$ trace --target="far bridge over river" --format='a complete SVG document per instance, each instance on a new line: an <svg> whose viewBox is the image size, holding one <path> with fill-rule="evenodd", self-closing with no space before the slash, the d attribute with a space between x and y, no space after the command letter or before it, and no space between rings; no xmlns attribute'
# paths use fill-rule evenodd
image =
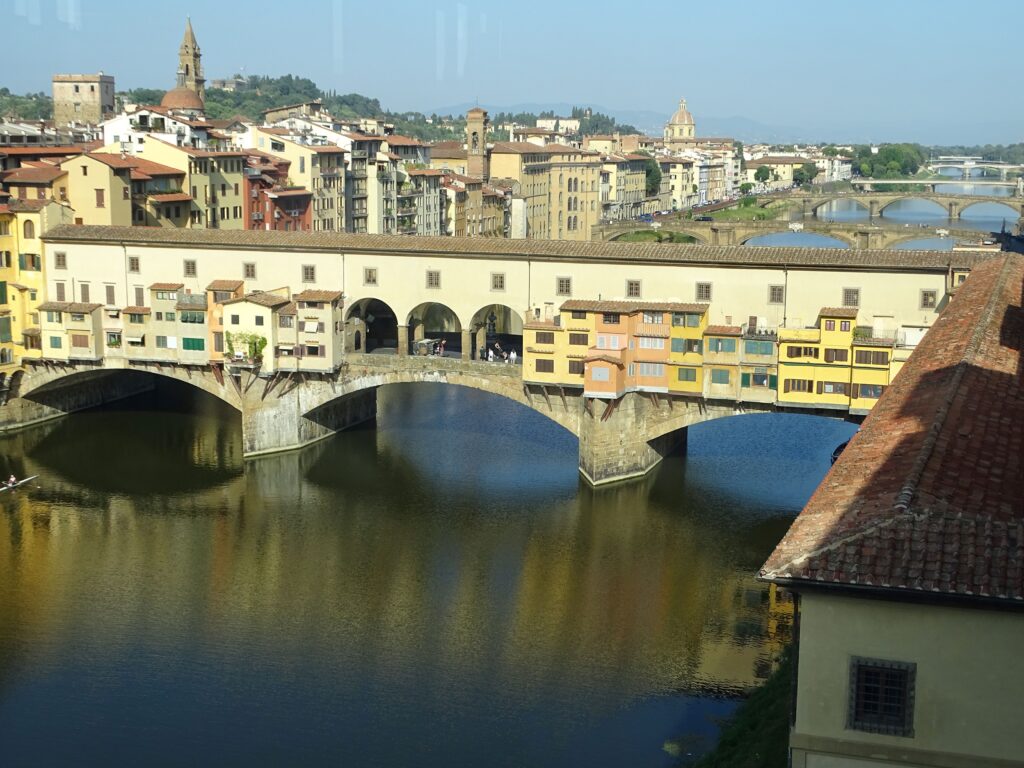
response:
<svg viewBox="0 0 1024 768"><path fill-rule="evenodd" d="M833 193L808 193L799 191L791 195L781 196L763 196L758 198L758 206L764 207L781 199L801 204L804 215L817 215L820 208L837 201L852 201L866 210L871 218L883 216L886 208L895 203L906 200L922 200L931 202L944 209L949 219L959 219L965 210L980 204L995 204L1005 207L1008 216L1024 216L1024 196L1002 197L990 195L949 194L936 191L936 185L929 182L896 181L891 184L909 184L930 186L933 191L903 191L895 192L861 191ZM867 181L863 184L883 185L887 182Z"/></svg>

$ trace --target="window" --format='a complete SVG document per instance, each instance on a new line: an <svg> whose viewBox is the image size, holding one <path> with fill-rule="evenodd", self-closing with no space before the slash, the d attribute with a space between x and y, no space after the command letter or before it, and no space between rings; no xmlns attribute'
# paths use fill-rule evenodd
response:
<svg viewBox="0 0 1024 768"><path fill-rule="evenodd" d="M710 302L712 297L712 284L709 282L696 282L695 296L697 302Z"/></svg>
<svg viewBox="0 0 1024 768"><path fill-rule="evenodd" d="M711 337L707 339L707 348L708 352L725 353L736 353L736 339L732 338L727 338Z"/></svg>
<svg viewBox="0 0 1024 768"><path fill-rule="evenodd" d="M812 391L813 384L813 380L790 379L786 379L784 385L784 392L799 392L808 393Z"/></svg>
<svg viewBox="0 0 1024 768"><path fill-rule="evenodd" d="M34 224L31 220L26 220L23 225L23 235L25 239L34 239L35 235L34 228Z"/></svg>
<svg viewBox="0 0 1024 768"><path fill-rule="evenodd" d="M109 284L105 286L105 301L108 306L113 306L116 302L115 286Z"/></svg>
<svg viewBox="0 0 1024 768"><path fill-rule="evenodd" d="M178 297L177 291L155 291L155 299L160 300L177 301Z"/></svg>
<svg viewBox="0 0 1024 768"><path fill-rule="evenodd" d="M105 190L102 188L95 188L95 204L97 208L105 208Z"/></svg>
<svg viewBox="0 0 1024 768"><path fill-rule="evenodd" d="M85 322L85 315L82 313L70 313L70 320L73 322Z"/></svg>
<svg viewBox="0 0 1024 768"><path fill-rule="evenodd" d="M135 298L135 306L144 306L144 290L142 286L135 286L134 290Z"/></svg>
<svg viewBox="0 0 1024 768"><path fill-rule="evenodd" d="M584 375L584 365L583 361L573 360L568 361L568 370L569 374L576 375Z"/></svg>
<svg viewBox="0 0 1024 768"><path fill-rule="evenodd" d="M920 309L934 309L937 305L937 291L933 290L922 290L920 293Z"/></svg>
<svg viewBox="0 0 1024 768"><path fill-rule="evenodd" d="M240 316L236 314L232 314L230 317L230 321L232 325L238 325L240 322Z"/></svg>
<svg viewBox="0 0 1024 768"><path fill-rule="evenodd" d="M840 326L840 330L843 332L849 332L851 328L851 322L847 320L848 321L841 321Z"/></svg>
<svg viewBox="0 0 1024 768"><path fill-rule="evenodd" d="M572 296L572 279L569 277L558 277L556 280L556 295L563 296Z"/></svg>
<svg viewBox="0 0 1024 768"><path fill-rule="evenodd" d="M619 324L620 320L620 315L617 313L603 313L603 324Z"/></svg>
<svg viewBox="0 0 1024 768"><path fill-rule="evenodd" d="M730 383L730 371L726 369L711 369L711 383L714 384L726 385Z"/></svg>
<svg viewBox="0 0 1024 768"><path fill-rule="evenodd" d="M66 252L55 252L55 260L54 258L55 265L55 269L63 270L67 268L67 256Z"/></svg>
<svg viewBox="0 0 1024 768"><path fill-rule="evenodd" d="M167 337L159 335L155 337L155 344L156 348L163 349L167 349Z"/></svg>
<svg viewBox="0 0 1024 768"><path fill-rule="evenodd" d="M293 322L294 318L290 315L279 315L279 328L291 328L295 326Z"/></svg>
<svg viewBox="0 0 1024 768"><path fill-rule="evenodd" d="M140 324L144 322L144 314L130 313L128 317L130 323Z"/></svg>
<svg viewBox="0 0 1024 768"><path fill-rule="evenodd" d="M427 270L426 275L426 287L429 289L439 289L441 286L441 273L437 270Z"/></svg>
<svg viewBox="0 0 1024 768"><path fill-rule="evenodd" d="M505 291L505 273L491 273L491 291Z"/></svg>
<svg viewBox="0 0 1024 768"><path fill-rule="evenodd" d="M122 189L122 199L126 200L130 199L130 190L128 186L124 186Z"/></svg>
<svg viewBox="0 0 1024 768"><path fill-rule="evenodd" d="M303 265L301 268L302 282L307 283L312 283L316 282L316 269L315 265Z"/></svg>
<svg viewBox="0 0 1024 768"><path fill-rule="evenodd" d="M743 374L741 378L745 379L750 376L749 386L764 388L776 386L772 380L776 377L768 375L767 368L761 367L754 368L753 374ZM742 386L748 386L748 381L741 381Z"/></svg>
<svg viewBox="0 0 1024 768"><path fill-rule="evenodd" d="M639 365L639 377L645 377L658 378L664 376L664 364L660 363L647 363L641 362Z"/></svg>
<svg viewBox="0 0 1024 768"><path fill-rule="evenodd" d="M683 382L696 382L697 374L697 369L692 368L681 367L677 369L677 380Z"/></svg>
<svg viewBox="0 0 1024 768"><path fill-rule="evenodd" d="M701 315L696 313L673 313L672 320L672 325L676 327L700 327Z"/></svg>
<svg viewBox="0 0 1024 768"><path fill-rule="evenodd" d="M85 334L72 334L71 338L72 340L72 348L87 348L90 346L89 341L89 336Z"/></svg>
<svg viewBox="0 0 1024 768"><path fill-rule="evenodd" d="M65 285L62 281L55 283L55 288L56 300L62 302L66 300Z"/></svg>
<svg viewBox="0 0 1024 768"><path fill-rule="evenodd" d="M62 341L61 337L57 336L49 336L49 344L50 348L55 349L62 349Z"/></svg>
<svg viewBox="0 0 1024 768"><path fill-rule="evenodd" d="M90 285L87 283L80 283L80 291L81 299L82 303L89 303L90 299Z"/></svg>
<svg viewBox="0 0 1024 768"><path fill-rule="evenodd" d="M163 316L163 312L154 312L156 322L157 321L161 321L164 319Z"/></svg>
<svg viewBox="0 0 1024 768"><path fill-rule="evenodd" d="M140 258L137 256L128 256L128 273L139 273L140 269Z"/></svg>
<svg viewBox="0 0 1024 768"><path fill-rule="evenodd" d="M180 312L180 319L182 323L199 324L205 324L205 312L199 311L192 311L186 310Z"/></svg>
<svg viewBox="0 0 1024 768"><path fill-rule="evenodd" d="M536 372L541 373L554 373L554 361L550 359L538 359L536 362Z"/></svg>
<svg viewBox="0 0 1024 768"><path fill-rule="evenodd" d="M188 351L205 351L205 339L201 338L194 338L184 337L182 340L182 349Z"/></svg>
<svg viewBox="0 0 1024 768"><path fill-rule="evenodd" d="M589 342L589 336L585 333L569 333L569 344L577 346L587 346Z"/></svg>
<svg viewBox="0 0 1024 768"><path fill-rule="evenodd" d="M744 344L744 352L748 355L765 355L769 356L773 354L774 350L774 344L770 341L764 341L746 340Z"/></svg>
<svg viewBox="0 0 1024 768"><path fill-rule="evenodd" d="M889 357L888 352L882 351L857 350L855 353L855 363L862 365L887 365L889 361Z"/></svg>
<svg viewBox="0 0 1024 768"><path fill-rule="evenodd" d="M769 293L768 304L783 304L785 300L785 285L769 285Z"/></svg>
<svg viewBox="0 0 1024 768"><path fill-rule="evenodd" d="M881 385L867 384L860 384L854 386L853 396L856 397L869 398L876 399L881 397L883 392L884 392L885 386Z"/></svg>
<svg viewBox="0 0 1024 768"><path fill-rule="evenodd" d="M258 314L255 318L255 325L258 326L263 326L264 324L264 317Z"/></svg>
<svg viewBox="0 0 1024 768"><path fill-rule="evenodd" d="M824 360L826 363L837 362L848 362L849 358L849 350L843 349L837 349L825 348Z"/></svg>
<svg viewBox="0 0 1024 768"><path fill-rule="evenodd" d="M639 349L652 349L663 350L665 347L665 341L663 338L641 337L639 339Z"/></svg>
<svg viewBox="0 0 1024 768"><path fill-rule="evenodd" d="M164 319L167 321L175 321L176 317L174 312L165 312Z"/></svg>
<svg viewBox="0 0 1024 768"><path fill-rule="evenodd" d="M824 321L824 330L829 331L835 331L835 320L828 319Z"/></svg>
<svg viewBox="0 0 1024 768"><path fill-rule="evenodd" d="M626 280L626 298L641 298L641 281L637 280Z"/></svg>
<svg viewBox="0 0 1024 768"><path fill-rule="evenodd" d="M609 368L602 366L591 368L591 380L599 382L608 382L610 379L610 372Z"/></svg>
<svg viewBox="0 0 1024 768"><path fill-rule="evenodd" d="M852 657L850 663L849 699L847 722L848 729L906 737L914 737L913 725L915 696L916 664Z"/></svg>
<svg viewBox="0 0 1024 768"><path fill-rule="evenodd" d="M694 353L701 354L703 350L703 345L702 340L696 339L684 339L684 353Z"/></svg>
<svg viewBox="0 0 1024 768"><path fill-rule="evenodd" d="M842 306L847 307L859 307L860 303L860 288L844 288L842 291Z"/></svg>
<svg viewBox="0 0 1024 768"><path fill-rule="evenodd" d="M253 280L251 279L256 279L257 274L256 265L255 263L243 263L243 278Z"/></svg>
<svg viewBox="0 0 1024 768"><path fill-rule="evenodd" d="M663 320L663 314L659 312L650 312L646 311L642 313L642 319L643 323L652 324L661 324Z"/></svg>
<svg viewBox="0 0 1024 768"><path fill-rule="evenodd" d="M585 320L587 317L587 311L573 310L571 313L571 318L575 320Z"/></svg>
<svg viewBox="0 0 1024 768"><path fill-rule="evenodd" d="M848 385L844 382L817 382L817 394L831 394L846 395Z"/></svg>
<svg viewBox="0 0 1024 768"><path fill-rule="evenodd" d="M0 317L0 342L12 342L11 323L11 317Z"/></svg>
<svg viewBox="0 0 1024 768"><path fill-rule="evenodd" d="M554 344L554 332L548 331L537 331L535 337L536 344Z"/></svg>
<svg viewBox="0 0 1024 768"><path fill-rule="evenodd" d="M819 351L817 347L787 346L787 358L796 358L809 357L817 359L819 356Z"/></svg>

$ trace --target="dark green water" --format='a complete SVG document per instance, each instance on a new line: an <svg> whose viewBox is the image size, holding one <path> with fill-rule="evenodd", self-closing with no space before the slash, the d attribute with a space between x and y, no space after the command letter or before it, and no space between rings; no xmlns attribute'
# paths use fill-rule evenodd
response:
<svg viewBox="0 0 1024 768"><path fill-rule="evenodd" d="M689 456L667 461L645 482L592 491L577 478L575 439L542 416L500 398L456 387L421 384L381 389L378 428L358 429L302 451L242 464L238 418L214 401L167 390L0 439L5 473L40 474L40 488L0 496L0 765L154 765L565 766L673 765L662 742L681 736L694 751L712 743L738 692L762 679L786 635L786 607L772 611L768 590L752 577L826 470L830 450L854 431L843 422L794 416L742 416L691 429Z"/></svg>

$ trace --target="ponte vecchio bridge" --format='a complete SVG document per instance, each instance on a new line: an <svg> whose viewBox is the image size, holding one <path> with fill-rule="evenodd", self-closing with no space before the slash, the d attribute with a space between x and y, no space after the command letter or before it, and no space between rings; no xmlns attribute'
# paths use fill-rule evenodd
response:
<svg viewBox="0 0 1024 768"><path fill-rule="evenodd" d="M318 288L343 293L344 321L329 333L346 346L340 364L326 370L280 369L274 372L193 351L179 358L154 359L147 347L129 355L92 352L48 360L46 351L7 379L0 429L13 429L131 394L139 373L171 378L204 390L240 412L246 456L302 447L376 415L376 388L394 383L439 382L478 389L511 399L546 416L579 438L580 472L593 484L643 475L684 437L686 426L730 415L777 410L777 404L669 393L627 392L611 408L584 396L582 387L525 382L520 367L472 359L478 336L497 315L499 328L518 335L530 320L552 318L567 298L652 300L706 303L709 323L733 325L755 315L770 327L805 328L814 324L821 306L841 305L843 295L857 286L859 325L924 330L934 321L963 275L990 255L973 253L702 246L269 232L64 226L47 235L45 258L48 296L72 273L71 295L81 282L110 285L115 304L91 310L108 317L135 310L136 288L176 282L183 293L204 294L209 284L245 275L245 291L268 291L315 280ZM409 356L410 339L447 332L463 339L461 359ZM371 354L353 342L355 332L390 321L391 354ZM922 290L938 300L922 310ZM846 411L819 411L844 418Z"/></svg>

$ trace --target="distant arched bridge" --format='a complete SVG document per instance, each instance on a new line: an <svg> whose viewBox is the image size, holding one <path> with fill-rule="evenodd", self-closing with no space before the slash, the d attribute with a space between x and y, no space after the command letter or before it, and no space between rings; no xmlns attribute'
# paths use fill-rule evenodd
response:
<svg viewBox="0 0 1024 768"><path fill-rule="evenodd" d="M924 200L934 203L944 209L949 219L959 219L964 210L979 204L997 204L1003 206L1015 216L1024 215L1024 199L1017 197L1000 197L980 195L948 194L937 192L922 192L859 192L839 193L793 194L789 199L802 205L804 213L816 215L819 209L833 202L843 200L852 201L866 210L872 218L883 215L886 208L894 203L905 200ZM758 204L762 207L779 200L779 197L766 196L758 199Z"/></svg>

